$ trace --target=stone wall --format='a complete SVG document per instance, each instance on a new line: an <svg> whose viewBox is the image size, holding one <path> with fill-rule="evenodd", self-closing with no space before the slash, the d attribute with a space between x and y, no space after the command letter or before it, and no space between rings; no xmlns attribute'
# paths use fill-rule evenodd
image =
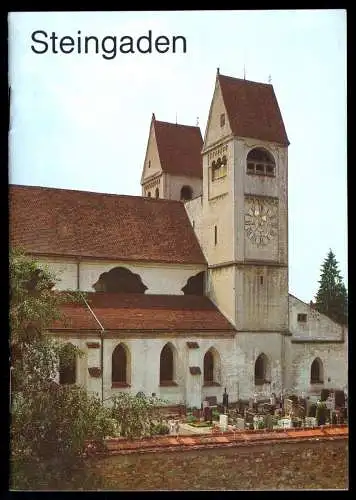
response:
<svg viewBox="0 0 356 500"><path fill-rule="evenodd" d="M160 335L140 338L120 336L120 338L106 337L104 341L104 398L106 399L120 392L129 392L136 395L140 390L147 395L154 393L159 397L171 403L184 403L188 406L200 406L205 396L214 395L221 404L222 396L225 386L230 396L230 401L236 401L238 397L238 380L244 380L245 357L234 338L218 338L218 336L206 338L196 336L179 338ZM72 338L61 336L61 342L70 342L79 347L85 355L77 360L77 383L86 387L88 391L101 395L101 378L91 377L88 372L89 367L100 366L100 348L94 349L88 348L84 339ZM120 342L124 344L128 356L127 387L113 388L111 380L112 374L112 354L115 348ZM168 387L160 385L160 356L162 348L169 342L173 348L174 354L174 380L177 385ZM204 355L212 347L217 357L215 365L217 369L216 380L220 385L205 387L203 379L204 367ZM193 375L189 371L190 366L200 367L201 374ZM199 349L189 349L186 341L193 341L198 343ZM92 336L89 341L100 344L100 338ZM241 385L248 388L246 384Z"/></svg>
<svg viewBox="0 0 356 500"><path fill-rule="evenodd" d="M92 470L95 475L103 477L106 489L139 490L283 490L306 489L348 489L348 439L343 439L252 445L241 447L207 449L192 451L176 451L112 456L98 459L92 462Z"/></svg>
<svg viewBox="0 0 356 500"><path fill-rule="evenodd" d="M171 175L167 173L165 175L165 183L164 198L172 200L181 200L181 190L183 186L189 186L192 190L192 199L202 195L202 179L196 177Z"/></svg>
<svg viewBox="0 0 356 500"><path fill-rule="evenodd" d="M289 327L294 339L301 339L310 340L314 339L342 341L344 338L346 328L336 323L326 316L317 311L304 302L290 294L289 295Z"/></svg>
<svg viewBox="0 0 356 500"><path fill-rule="evenodd" d="M302 392L320 394L322 388L345 389L348 385L348 370L347 363L348 359L345 344L341 343L337 344L331 343L316 343L312 342L296 343L292 342L292 365L291 370L293 374L291 389L298 394ZM323 369L323 384L311 384L310 380L311 374L311 364L316 358L320 359Z"/></svg>

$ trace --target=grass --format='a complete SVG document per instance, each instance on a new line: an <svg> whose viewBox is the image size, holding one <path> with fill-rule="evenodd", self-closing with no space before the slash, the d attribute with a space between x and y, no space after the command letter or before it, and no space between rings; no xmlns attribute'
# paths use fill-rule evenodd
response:
<svg viewBox="0 0 356 500"><path fill-rule="evenodd" d="M188 425L195 427L210 427L213 425L209 422L190 422L192 423L188 423Z"/></svg>

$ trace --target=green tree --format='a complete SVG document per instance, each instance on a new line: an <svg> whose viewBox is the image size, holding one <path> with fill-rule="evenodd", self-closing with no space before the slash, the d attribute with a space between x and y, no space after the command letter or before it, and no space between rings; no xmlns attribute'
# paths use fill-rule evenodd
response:
<svg viewBox="0 0 356 500"><path fill-rule="evenodd" d="M316 301L315 306L318 311L326 315L336 322L344 325L347 324L348 312L348 300L347 291L338 267L338 263L332 250L329 250L328 254L321 268L321 277L319 281L320 286L316 296Z"/></svg>
<svg viewBox="0 0 356 500"><path fill-rule="evenodd" d="M73 467L81 466L87 440L95 441L99 445L103 445L105 437L113 434L115 428L111 416L110 410L102 406L99 399L88 395L83 388L75 386L61 386L54 382L60 354L68 359L74 354L79 355L83 354L76 348L68 349L49 336L46 331L53 321L61 318L60 306L63 302L82 300L75 292L59 293L53 290L57 278L46 269L41 269L37 262L18 251L11 251L9 264L10 276L10 313L11 393L11 424L10 435L12 488L40 487L51 488L57 480L62 486Z"/></svg>

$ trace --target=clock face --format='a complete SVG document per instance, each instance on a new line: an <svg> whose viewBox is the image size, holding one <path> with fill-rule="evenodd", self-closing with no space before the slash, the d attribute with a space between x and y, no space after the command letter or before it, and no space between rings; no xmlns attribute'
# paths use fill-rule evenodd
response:
<svg viewBox="0 0 356 500"><path fill-rule="evenodd" d="M277 219L277 201L273 200L263 200L255 198L248 200L245 215L245 229L247 236L252 242L258 246L263 246L269 243L269 241L277 235L278 222Z"/></svg>

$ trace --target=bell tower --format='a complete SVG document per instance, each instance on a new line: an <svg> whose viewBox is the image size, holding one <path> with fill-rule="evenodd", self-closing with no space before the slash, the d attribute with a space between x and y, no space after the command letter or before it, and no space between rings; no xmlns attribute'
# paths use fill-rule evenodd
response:
<svg viewBox="0 0 356 500"><path fill-rule="evenodd" d="M279 108L272 85L224 76L218 71L202 150L203 162L203 200L202 215L204 230L200 240L209 265L208 294L240 332L284 332L288 330L288 203L287 194L288 140Z"/></svg>

